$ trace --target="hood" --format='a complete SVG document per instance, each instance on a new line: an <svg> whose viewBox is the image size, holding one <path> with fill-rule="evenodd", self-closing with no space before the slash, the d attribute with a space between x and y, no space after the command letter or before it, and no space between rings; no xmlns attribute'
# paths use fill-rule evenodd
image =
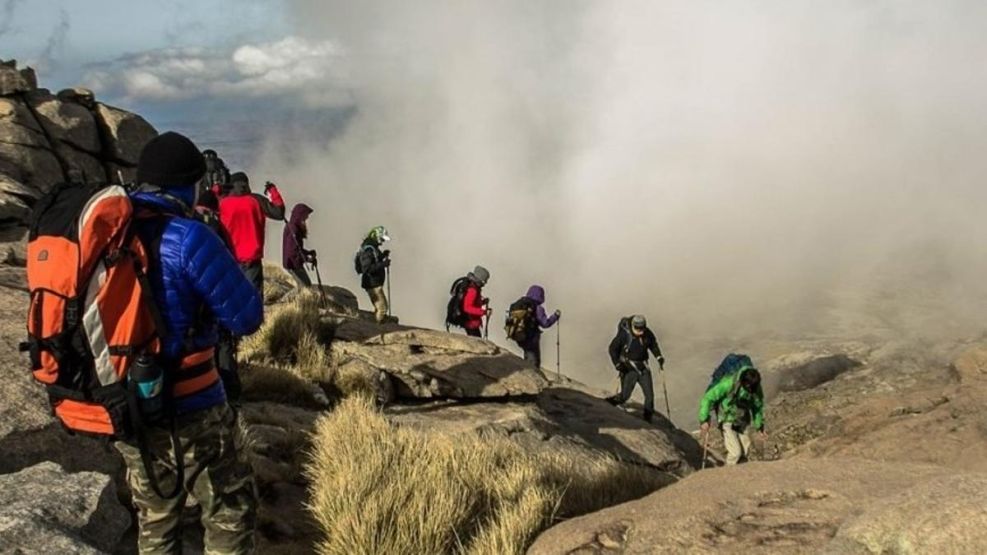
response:
<svg viewBox="0 0 987 555"><path fill-rule="evenodd" d="M532 285L528 290L525 296L533 301L537 304L543 304L545 299L545 293L544 288L538 285Z"/></svg>
<svg viewBox="0 0 987 555"><path fill-rule="evenodd" d="M176 197L171 194L174 191L162 192L139 191L131 194L131 198L136 206L141 207L149 208L155 211L183 215L189 215L191 210L190 204L186 204L184 199Z"/></svg>
<svg viewBox="0 0 987 555"><path fill-rule="evenodd" d="M244 181L237 181L232 183L231 188L231 194L236 195L242 195L249 194L251 191L248 182Z"/></svg>
<svg viewBox="0 0 987 555"><path fill-rule="evenodd" d="M310 215L314 210L306 204L300 203L295 205L291 212L290 223L294 225L298 224Z"/></svg>

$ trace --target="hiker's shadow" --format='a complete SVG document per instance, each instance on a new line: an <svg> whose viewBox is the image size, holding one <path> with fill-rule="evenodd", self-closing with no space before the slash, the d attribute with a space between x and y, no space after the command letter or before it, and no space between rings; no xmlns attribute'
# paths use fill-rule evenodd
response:
<svg viewBox="0 0 987 555"><path fill-rule="evenodd" d="M575 389L553 386L538 396L537 403L547 417L549 426L566 439L573 440L610 453L619 459L630 463L648 465L679 475L687 473L690 468L698 468L702 455L702 447L691 435L677 428L660 413L655 413L653 421L649 423L639 416L613 406L606 400ZM680 456L685 458L688 467L682 467ZM545 433L553 431L546 428Z"/></svg>

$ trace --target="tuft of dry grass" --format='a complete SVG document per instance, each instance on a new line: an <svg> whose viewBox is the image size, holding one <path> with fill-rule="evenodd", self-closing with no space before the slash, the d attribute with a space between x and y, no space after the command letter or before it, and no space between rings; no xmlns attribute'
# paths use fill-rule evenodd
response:
<svg viewBox="0 0 987 555"><path fill-rule="evenodd" d="M317 551L322 554L377 553L523 553L535 536L558 518L575 516L642 496L669 483L672 479L654 470L624 464L608 457L529 453L508 439L467 434L454 436L430 435L417 429L392 427L365 396L346 398L331 414L321 417L316 424L311 456L305 471L312 491L310 509L323 532Z"/></svg>
<svg viewBox="0 0 987 555"><path fill-rule="evenodd" d="M307 378L299 375L295 367L283 367L253 363L242 365L240 371L244 401L267 401L310 408L324 408L325 402L317 397L321 389Z"/></svg>
<svg viewBox="0 0 987 555"><path fill-rule="evenodd" d="M263 362L295 367L302 376L316 382L329 381L330 363L327 346L333 335L333 328L322 319L319 308L319 296L312 291L306 290L296 295L291 302L270 307L262 327L254 334L244 339L241 345L241 355L244 360L250 362Z"/></svg>

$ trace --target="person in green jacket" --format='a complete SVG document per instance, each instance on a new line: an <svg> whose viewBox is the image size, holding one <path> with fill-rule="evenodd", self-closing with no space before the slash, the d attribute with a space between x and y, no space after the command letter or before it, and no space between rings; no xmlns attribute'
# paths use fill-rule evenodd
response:
<svg viewBox="0 0 987 555"><path fill-rule="evenodd" d="M702 434L709 434L711 412L716 408L718 424L721 430L727 452L726 465L736 465L742 459L746 460L750 451L751 439L749 432L752 427L760 433L764 434L764 400L760 373L754 367L744 366L737 372L725 376L707 390L700 403L699 418Z"/></svg>

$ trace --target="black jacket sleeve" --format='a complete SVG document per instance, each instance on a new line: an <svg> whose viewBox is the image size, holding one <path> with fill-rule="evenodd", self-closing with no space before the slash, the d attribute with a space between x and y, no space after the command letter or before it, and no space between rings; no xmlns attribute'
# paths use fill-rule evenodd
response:
<svg viewBox="0 0 987 555"><path fill-rule="evenodd" d="M649 348L656 359L658 358L662 358L662 353L657 339L654 333L649 329L647 333L648 333L648 342Z"/></svg>
<svg viewBox="0 0 987 555"><path fill-rule="evenodd" d="M258 201L265 216L271 219L278 220L283 220L285 216L285 206L278 206L273 203L264 195L257 193L253 193L253 195Z"/></svg>

